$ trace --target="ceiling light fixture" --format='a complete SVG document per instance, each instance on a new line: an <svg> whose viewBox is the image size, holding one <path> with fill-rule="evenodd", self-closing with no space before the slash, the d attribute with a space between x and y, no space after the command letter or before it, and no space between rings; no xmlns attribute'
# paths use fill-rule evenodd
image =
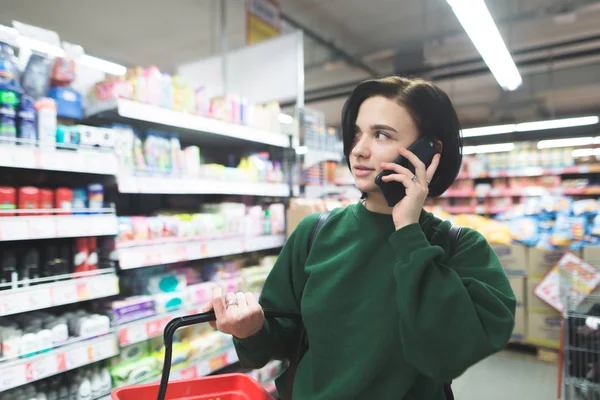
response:
<svg viewBox="0 0 600 400"><path fill-rule="evenodd" d="M538 121L515 124L500 125L463 129L462 134L463 138L474 137L521 132L540 130L544 130L564 128L592 125L599 123L600 119L598 116L585 116L587 117L568 118L543 121Z"/></svg>
<svg viewBox="0 0 600 400"><path fill-rule="evenodd" d="M592 138L594 137L580 137L578 138L572 138L556 139L539 141L537 144L537 148L540 149L567 147L588 146L589 145L596 144L600 141L600 137Z"/></svg>
<svg viewBox="0 0 600 400"><path fill-rule="evenodd" d="M482 154L487 153L508 152L514 150L514 143L500 143L496 144L473 146L463 146L463 155Z"/></svg>
<svg viewBox="0 0 600 400"><path fill-rule="evenodd" d="M516 66L485 3L483 0L447 0L457 18L465 31L478 51L500 86L504 89L510 91L516 90L522 83L522 79Z"/></svg>

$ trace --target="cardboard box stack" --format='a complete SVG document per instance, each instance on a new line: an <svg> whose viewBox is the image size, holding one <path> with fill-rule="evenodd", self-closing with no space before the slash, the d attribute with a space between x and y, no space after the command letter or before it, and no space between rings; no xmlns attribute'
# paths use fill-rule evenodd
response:
<svg viewBox="0 0 600 400"><path fill-rule="evenodd" d="M506 273L517 300L517 306L515 316L515 325L513 332L512 339L516 341L526 341L527 337L527 312L528 298L526 288L527 280L526 276L527 256L527 248L520 244L503 245L499 244L492 244L492 247L496 253Z"/></svg>

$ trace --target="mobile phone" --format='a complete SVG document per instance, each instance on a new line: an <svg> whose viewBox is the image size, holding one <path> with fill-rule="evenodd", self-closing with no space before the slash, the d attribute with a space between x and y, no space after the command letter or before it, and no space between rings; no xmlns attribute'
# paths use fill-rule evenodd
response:
<svg viewBox="0 0 600 400"><path fill-rule="evenodd" d="M396 173L394 171L384 170L375 177L375 182L379 187L383 194L385 199L390 207L394 206L405 197L406 193L404 185L400 182L393 181L385 182L381 179L385 176ZM407 149L414 154L425 164L427 169L430 165L434 156L439 152L435 143L433 140L424 138L419 138ZM400 155L393 162L408 169L414 174L415 172L415 168L409 160Z"/></svg>

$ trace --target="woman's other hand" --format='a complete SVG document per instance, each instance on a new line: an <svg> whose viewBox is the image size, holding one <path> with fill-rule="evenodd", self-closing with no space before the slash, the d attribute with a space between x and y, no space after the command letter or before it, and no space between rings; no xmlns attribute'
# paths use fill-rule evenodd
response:
<svg viewBox="0 0 600 400"><path fill-rule="evenodd" d="M253 294L240 292L236 293L229 292L224 296L221 288L216 288L213 293L213 300L205 306L203 311L207 312L214 309L216 317L216 321L210 322L211 326L226 334L230 334L239 339L244 339L258 333L262 327L264 322L264 314L262 308Z"/></svg>
<svg viewBox="0 0 600 400"><path fill-rule="evenodd" d="M440 154L436 154L433 159L428 169L425 165L415 154L404 148L399 148L399 154L409 160L415 168L415 175L408 169L394 163L382 163L381 166L384 170L394 171L395 173L382 177L384 182L396 181L402 183L406 189L406 196L394 206L392 213L394 223L397 230L414 223L418 222L420 214L429 193L429 184L434 175L440 160Z"/></svg>

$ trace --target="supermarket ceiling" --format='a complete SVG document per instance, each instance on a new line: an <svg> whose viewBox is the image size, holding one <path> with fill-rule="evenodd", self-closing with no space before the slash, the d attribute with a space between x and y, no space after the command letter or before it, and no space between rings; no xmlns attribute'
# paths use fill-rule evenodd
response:
<svg viewBox="0 0 600 400"><path fill-rule="evenodd" d="M306 98L308 106L325 111L329 123L338 124L341 105L354 83L374 72L380 74L413 72L434 80L449 93L457 108L464 125L476 125L600 111L600 0L485 0L518 67L525 83L515 92L504 92L489 72L445 0L280 0L287 30L300 26L308 29L305 44ZM47 1L25 0L13 1L3 0L1 22L7 24L13 19L58 31L63 40L83 45L88 53L127 65L156 65L162 69L171 70L181 63L216 54L221 50L219 15L219 0L175 0L169 3L157 0L97 1L61 0ZM245 13L243 0L227 0L227 36L229 49L243 47L245 39Z"/></svg>

